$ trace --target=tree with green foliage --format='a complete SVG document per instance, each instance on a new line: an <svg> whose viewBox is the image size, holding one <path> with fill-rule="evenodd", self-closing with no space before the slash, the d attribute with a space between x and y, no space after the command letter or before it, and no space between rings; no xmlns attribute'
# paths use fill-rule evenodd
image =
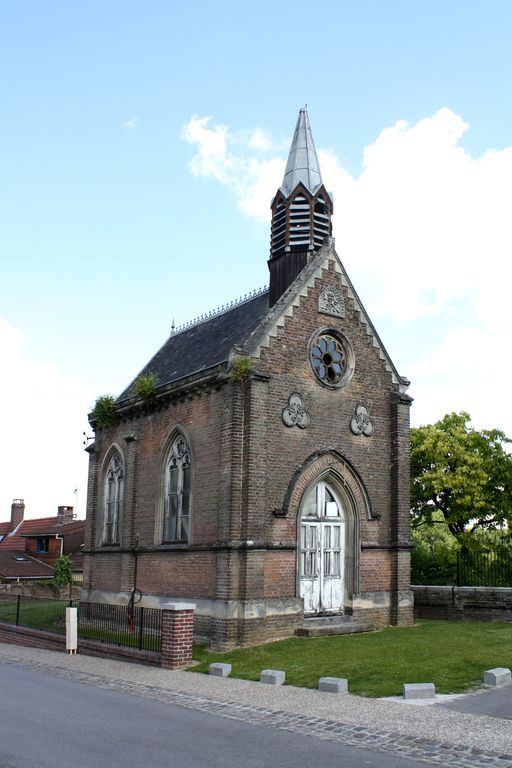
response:
<svg viewBox="0 0 512 768"><path fill-rule="evenodd" d="M411 555L411 584L451 585L455 582L457 571L457 553L460 547L456 538L450 531L446 522L441 512L435 510L432 514L432 524L421 525L412 529L412 542L414 546Z"/></svg>
<svg viewBox="0 0 512 768"><path fill-rule="evenodd" d="M512 442L500 429L476 430L471 426L469 414L463 412L449 414L434 424L411 429L411 498L412 526L433 525L440 520L448 525L448 530L461 541L467 540L476 530L511 526L512 518L512 456L506 451L506 444ZM440 519L435 513L442 513Z"/></svg>
<svg viewBox="0 0 512 768"><path fill-rule="evenodd" d="M54 572L54 582L59 586L64 586L72 584L72 563L69 556L62 554L56 562Z"/></svg>

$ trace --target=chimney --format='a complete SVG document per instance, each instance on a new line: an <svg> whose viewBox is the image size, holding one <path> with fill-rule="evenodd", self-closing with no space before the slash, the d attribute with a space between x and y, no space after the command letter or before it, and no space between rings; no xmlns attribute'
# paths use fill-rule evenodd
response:
<svg viewBox="0 0 512 768"><path fill-rule="evenodd" d="M12 532L23 521L24 517L25 504L23 499L13 499L11 507L11 514L10 527L9 532Z"/></svg>
<svg viewBox="0 0 512 768"><path fill-rule="evenodd" d="M74 510L73 506L59 506L57 516L57 525L64 525L73 522L74 518Z"/></svg>

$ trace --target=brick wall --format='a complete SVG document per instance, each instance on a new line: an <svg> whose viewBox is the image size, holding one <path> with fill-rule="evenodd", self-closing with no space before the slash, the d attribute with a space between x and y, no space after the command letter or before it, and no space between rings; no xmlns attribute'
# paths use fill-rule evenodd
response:
<svg viewBox="0 0 512 768"><path fill-rule="evenodd" d="M414 600L414 613L416 618L426 618L456 620L494 621L512 621L512 588L472 587L413 586Z"/></svg>
<svg viewBox="0 0 512 768"><path fill-rule="evenodd" d="M135 560L132 549L138 539L138 586L145 595L181 597L192 600L269 600L298 597L296 556L297 520L303 492L323 471L338 476L340 492L347 503L346 611L360 591L366 595L395 594L391 606L371 605L380 622L407 623L412 621L412 600L407 606L408 578L408 415L410 399L400 395L384 362L331 260L328 267L307 291L266 348L252 360L253 377L242 384L217 376L147 406L128 408L120 424L97 432L95 444L91 449L84 591L94 601L94 591L127 594L133 585ZM177 428L184 434L192 451L192 511L190 545L161 546L163 469L165 454ZM338 328L352 343L356 362L351 383L337 390L325 387L316 382L309 363L309 339L322 328ZM103 469L113 445L121 453L126 470L122 541L118 548L99 548L97 531ZM258 620L196 615L197 630L220 643L245 644L277 634L293 633L298 618L268 614ZM281 414L293 392L301 394L312 421L306 430L284 425ZM346 313L344 319L317 313L318 293L332 284L344 295ZM375 429L371 437L352 434L349 424L357 404L367 404Z"/></svg>

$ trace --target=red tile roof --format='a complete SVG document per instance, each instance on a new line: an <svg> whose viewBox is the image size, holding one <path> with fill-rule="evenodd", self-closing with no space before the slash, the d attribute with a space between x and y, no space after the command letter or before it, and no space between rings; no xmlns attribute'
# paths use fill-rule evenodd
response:
<svg viewBox="0 0 512 768"><path fill-rule="evenodd" d="M0 542L0 549L4 548L12 550L25 551L25 540L28 537L53 536L57 534L64 536L64 551L66 551L66 538L72 534L79 533L85 530L85 521L80 520L69 523L57 524L57 516L51 517L28 520L24 520L11 534L7 534L4 539ZM82 544L83 542L83 533L82 535Z"/></svg>

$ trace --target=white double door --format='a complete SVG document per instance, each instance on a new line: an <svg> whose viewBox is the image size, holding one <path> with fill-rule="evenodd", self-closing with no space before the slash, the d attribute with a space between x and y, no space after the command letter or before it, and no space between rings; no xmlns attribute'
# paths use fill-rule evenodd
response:
<svg viewBox="0 0 512 768"><path fill-rule="evenodd" d="M308 614L327 612L342 612L343 606L344 535L344 520L342 507L331 488L322 481L312 488L303 502L300 529L299 574L300 594L304 601L304 612Z"/></svg>

